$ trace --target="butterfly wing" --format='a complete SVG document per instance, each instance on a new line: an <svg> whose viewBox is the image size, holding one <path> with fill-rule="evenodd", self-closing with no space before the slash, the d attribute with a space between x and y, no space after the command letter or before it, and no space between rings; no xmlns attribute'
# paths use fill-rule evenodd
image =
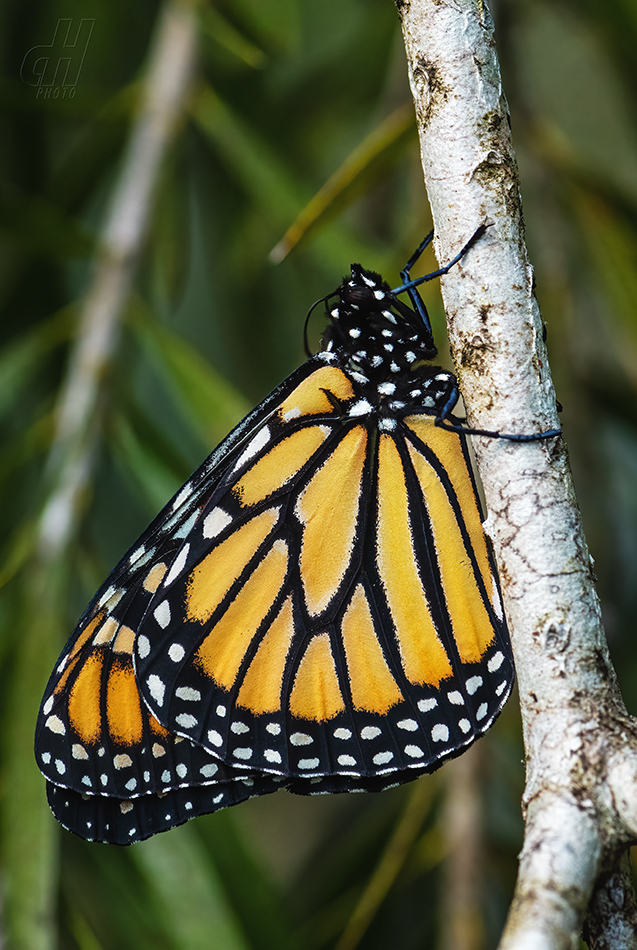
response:
<svg viewBox="0 0 637 950"><path fill-rule="evenodd" d="M356 382L339 367L317 370L293 391L217 484L197 524L150 603L135 643L138 684L152 714L168 728L187 737L227 764L298 780L342 776L370 779L391 773L417 774L432 769L470 743L488 727L508 696L513 673L504 623L462 435L437 430L431 413L407 417L391 431L378 431L375 411L349 413L357 404Z"/></svg>

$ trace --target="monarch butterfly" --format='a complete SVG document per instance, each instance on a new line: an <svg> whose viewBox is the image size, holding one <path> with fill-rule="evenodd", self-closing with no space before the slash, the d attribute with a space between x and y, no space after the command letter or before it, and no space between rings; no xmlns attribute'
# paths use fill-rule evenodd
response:
<svg viewBox="0 0 637 950"><path fill-rule="evenodd" d="M321 349L270 394L225 439L166 506L97 592L65 647L47 686L37 723L36 752L54 814L65 827L90 840L127 845L207 812L285 787L298 794L380 790L429 772L464 749L491 726L510 693L514 672L493 560L484 533L466 445L466 433L496 434L463 428L451 414L459 395L454 375L428 362L436 355L428 314L415 286L449 271L486 230L482 225L450 264L418 280L410 281L410 269L434 235L427 236L401 273L404 283L393 291L380 276L355 264L337 291L324 298L328 322ZM526 441L558 434L552 432L503 438ZM407 291L411 307L398 298Z"/></svg>

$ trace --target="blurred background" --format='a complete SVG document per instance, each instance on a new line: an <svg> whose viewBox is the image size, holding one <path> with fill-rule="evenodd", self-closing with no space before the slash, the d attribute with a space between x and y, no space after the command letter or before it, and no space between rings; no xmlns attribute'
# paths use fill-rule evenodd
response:
<svg viewBox="0 0 637 950"><path fill-rule="evenodd" d="M53 663L84 607L106 574L173 492L237 420L303 360L303 321L310 303L338 285L350 262L359 261L392 279L430 226L398 20L392 0L222 0L181 4L198 52L185 54L192 84L174 88L176 119L157 141L159 170L147 203L147 235L141 227L123 257L113 236L123 189L136 160L127 147L151 90L143 86L153 57L179 55L162 44L172 6L146 0L128 6L89 0L5 1L0 10L2 57L0 133L0 661L0 857L6 946L29 950L200 950L434 949L481 950L495 946L512 893L522 833L523 750L515 701L473 751L432 776L380 795L302 799L281 792L193 822L128 850L89 844L59 830L46 805L43 782L32 758L32 735L39 699ZM492 9L519 162L528 239L563 421L601 596L611 650L629 711L636 715L637 657L633 642L637 595L637 72L637 7L628 0L495 0ZM99 277L112 281L123 302L111 343L97 345L98 361L79 434L68 445L55 413L69 384L69 355L85 333ZM425 293L443 360L449 361L437 288Z"/></svg>

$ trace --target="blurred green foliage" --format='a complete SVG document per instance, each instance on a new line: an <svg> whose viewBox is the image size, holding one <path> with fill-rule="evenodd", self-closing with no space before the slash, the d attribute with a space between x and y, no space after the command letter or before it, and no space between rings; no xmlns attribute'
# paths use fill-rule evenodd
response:
<svg viewBox="0 0 637 950"><path fill-rule="evenodd" d="M1 744L2 763L20 761L20 772L3 770L1 868L10 948L77 950L327 948L335 945L375 872L394 866L384 892L373 900L368 930L341 938L340 948L434 947L442 930L438 909L445 861L444 794L454 776L447 767L428 780L426 802L414 811L413 786L374 796L297 799L283 793L205 818L126 851L88 844L60 831L48 813L29 747L42 681L33 650L55 657L98 583L168 497L237 419L303 359L302 328L307 306L337 284L352 259L392 277L431 224L420 173L415 129L404 111L410 100L397 16L391 0L219 0L200 11L200 66L190 108L162 174L147 244L105 392L95 473L69 557L38 590L29 568L34 528L43 498L42 472L52 434L52 416L109 195L118 173L159 4L146 0L134 5L48 0L26 5L7 0L0 11L3 65L0 83L0 348ZM596 561L608 634L628 708L636 714L637 658L632 641L637 565L637 86L634 68L637 16L629 1L497 0L493 11L521 173L528 239L549 339L551 360L592 554ZM480 874L481 920L476 926L476 949L495 945L511 895L521 834L519 799L523 782L518 719L513 702L482 744L475 789L484 799ZM96 20L73 96L44 96L32 73L33 48L51 43L57 21ZM319 200L316 228L276 267L267 258L293 221L334 174ZM438 338L443 338L443 317L435 289L426 290ZM392 851L406 814L414 816L400 852ZM34 833L23 848L13 832L22 820ZM27 921L48 905L53 915Z"/></svg>

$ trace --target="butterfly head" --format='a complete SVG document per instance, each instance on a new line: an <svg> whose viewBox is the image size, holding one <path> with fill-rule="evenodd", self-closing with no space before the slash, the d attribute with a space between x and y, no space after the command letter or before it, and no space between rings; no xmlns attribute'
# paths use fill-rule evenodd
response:
<svg viewBox="0 0 637 950"><path fill-rule="evenodd" d="M377 381L411 375L417 365L434 357L437 351L423 332L418 316L393 294L388 283L378 274L353 263L350 277L345 279L336 292L326 299L326 308L329 322L322 339L323 349L335 352L343 363Z"/></svg>

